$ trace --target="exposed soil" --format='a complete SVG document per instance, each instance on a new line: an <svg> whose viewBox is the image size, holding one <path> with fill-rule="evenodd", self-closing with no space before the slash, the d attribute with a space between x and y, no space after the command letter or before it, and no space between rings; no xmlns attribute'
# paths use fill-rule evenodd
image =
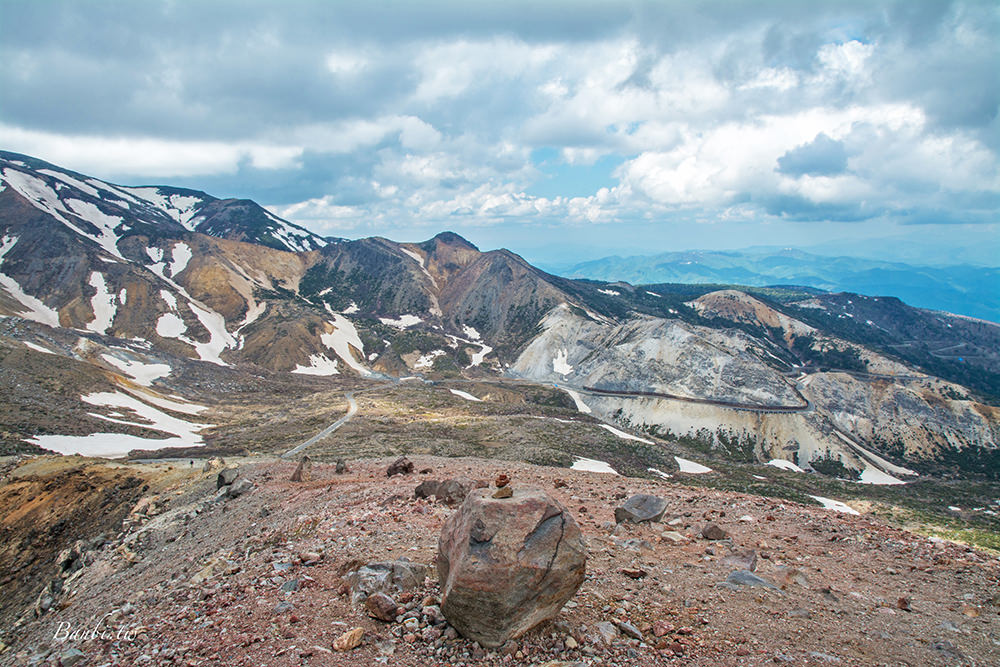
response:
<svg viewBox="0 0 1000 667"><path fill-rule="evenodd" d="M411 456L419 473L385 478L389 458L348 462L349 472L337 476L332 465L314 464L311 481L290 483L295 461L243 461L241 473L257 485L239 498L203 505L214 495L216 471L202 472L201 465L174 468L129 465L130 475L173 476L173 490L132 513L122 534L92 554L56 608L36 619L29 611L2 639L10 646L0 654L3 664L50 660L75 647L94 664L267 665L536 665L552 660L610 665L752 665L771 664L908 665L997 664L1000 654L1000 560L989 554L895 529L870 516L852 516L797 503L654 481L481 459ZM581 525L589 550L586 582L560 615L500 650L485 651L466 639L405 639L401 625L373 620L343 594L342 575L354 565L404 557L433 567L441 524L455 509L412 496L419 481L464 476L488 481L501 472L511 475L515 487L541 487L562 503ZM640 492L659 494L670 503L662 523L615 526L613 513L622 496ZM718 587L749 552L756 552L756 574L781 589ZM642 633L642 640L619 636L607 645L595 633L598 622L628 621ZM99 620L111 637L54 642L58 628L88 629ZM344 654L332 650L334 639L355 626L365 629L360 646ZM709 521L721 527L730 538L713 542L700 536ZM415 600L438 594L434 568ZM9 618L27 610L5 595L2 612ZM320 562L307 566L298 555L306 551L322 554ZM285 593L280 586L297 578L300 590ZM115 638L120 628L139 633ZM36 573L46 566L39 551Z"/></svg>

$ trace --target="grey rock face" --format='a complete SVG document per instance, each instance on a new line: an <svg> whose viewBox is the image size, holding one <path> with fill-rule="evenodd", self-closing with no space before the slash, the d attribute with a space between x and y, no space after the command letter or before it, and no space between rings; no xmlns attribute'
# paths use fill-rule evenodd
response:
<svg viewBox="0 0 1000 667"><path fill-rule="evenodd" d="M217 489L220 489L224 486L230 485L235 481L239 474L238 469L236 468L227 468L220 472L217 477Z"/></svg>
<svg viewBox="0 0 1000 667"><path fill-rule="evenodd" d="M618 524L627 521L637 523L645 521L660 521L667 507L666 501L659 497L647 494L639 494L631 497L615 510L615 519Z"/></svg>
<svg viewBox="0 0 1000 667"><path fill-rule="evenodd" d="M349 574L346 578L346 582L351 590L351 598L354 605L362 602L370 595L377 592L393 595L413 589L423 584L427 571L426 566L401 559L395 561L370 563Z"/></svg>

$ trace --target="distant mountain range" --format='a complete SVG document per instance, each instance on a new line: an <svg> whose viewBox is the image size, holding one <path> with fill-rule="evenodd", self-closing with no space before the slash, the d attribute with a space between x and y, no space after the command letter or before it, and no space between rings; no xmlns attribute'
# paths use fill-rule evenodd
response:
<svg viewBox="0 0 1000 667"><path fill-rule="evenodd" d="M793 249L753 248L745 250L672 252L648 256L619 257L615 256L579 263L561 272L569 277L645 284L656 283L733 284L753 286L782 285L806 286L834 292L844 291L876 296L894 296L909 304L1000 323L1000 269L963 264L933 267L844 256L830 256Z"/></svg>
<svg viewBox="0 0 1000 667"><path fill-rule="evenodd" d="M231 389L266 376L303 384L337 375L365 383L416 378L557 386L581 411L667 441L693 443L746 461L779 459L876 483L894 483L916 471L956 470L996 475L1000 467L1000 329L997 325L907 306L901 300L813 290L675 284L679 281L820 283L848 270L796 252L766 253L734 270L734 255L691 253L662 264L688 268L676 273L638 273L640 262L620 259L609 271L616 276L632 266L632 279L645 285L564 278L544 272L508 250L482 251L456 234L444 232L422 243L399 243L377 237L349 241L321 237L273 215L252 201L216 198L199 191L160 186L131 187L112 184L23 155L0 152L0 447L8 451L77 451L78 443L118 439L139 450L192 446L199 442L177 397L208 392L218 401L235 400ZM882 295L890 267L844 260L844 266L867 268ZM158 418L136 421L120 411L151 415L156 407ZM217 412L216 433L231 428Z"/></svg>

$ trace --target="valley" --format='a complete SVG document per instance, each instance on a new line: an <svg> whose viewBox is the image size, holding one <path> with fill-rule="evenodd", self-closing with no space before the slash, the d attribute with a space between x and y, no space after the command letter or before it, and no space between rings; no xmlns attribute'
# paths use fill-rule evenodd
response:
<svg viewBox="0 0 1000 667"><path fill-rule="evenodd" d="M195 190L115 185L14 153L0 153L0 490L10 508L1 518L5 589L15 592L0 611L11 628L0 640L22 658L41 646L49 610L87 616L90 598L120 610L114 587L128 584L136 593L126 602L148 614L183 617L194 567L213 570L193 586L202 601L231 594L221 580L206 594L204 581L253 571L234 580L247 597L266 589L267 560L319 548L330 554L318 586L335 591L352 552L366 558L381 550L427 559L445 510L411 497L419 476L386 483L382 469L403 455L436 474L486 479L505 470L556 490L581 519L591 544L608 546L598 571L605 574L678 557L700 584L659 574L655 603L641 587L620 598L592 578L595 600L570 616L575 626L591 627L613 608L651 623L665 610L728 604L709 571L725 554L699 537L701 520L720 519L741 536L738 546L770 554L803 520L821 533L847 531L851 556L880 559L867 584L839 584L833 596L859 608L819 607L833 583L791 589L844 633L860 617L885 633L887 611L909 614L891 598L939 596L940 579L901 583L887 535L926 567L956 577L977 567L977 592L992 577L1000 542L1000 325L908 306L897 299L803 288L606 282L550 276L508 250L483 251L449 231L420 243L322 238L246 200L220 200ZM625 535L607 520L616 494L639 489L668 496L685 528L678 554L659 531ZM952 618L955 602L905 630L899 661L948 660L950 650L915 645L919 637ZM966 651L987 657L996 645L996 600L975 598L983 619L957 632ZM841 566L818 541L776 556L773 578L812 559L818 581ZM719 642L741 643L744 631L724 621L710 644L672 643L697 664L717 664ZM92 555L65 591L51 589L53 563L79 540ZM256 651L279 652L296 665L303 648L277 647L296 631L250 612L255 633L278 626ZM388 539L355 529L373 517L396 523L417 520L427 532ZM249 482L237 495L213 497L212 482L229 465ZM316 464L316 478L300 488L284 481L304 455ZM174 637L195 665L227 651ZM835 640L844 661L863 665L877 650ZM752 655L765 659L790 648L787 636L767 636ZM609 644L605 654L620 665L651 644ZM732 516L745 513L781 529L758 535ZM621 553L619 540L646 540L656 557ZM748 593L731 611L748 620L756 598ZM800 657L825 652L823 643L797 643ZM243 534L220 537L228 510ZM353 512L350 525L329 504L334 496ZM212 625L199 619L192 629L204 639ZM410 662L427 652L399 645ZM810 616L793 616L796 637ZM356 613L335 603L337 618ZM775 615L800 608L782 602ZM689 625L702 616L681 611Z"/></svg>

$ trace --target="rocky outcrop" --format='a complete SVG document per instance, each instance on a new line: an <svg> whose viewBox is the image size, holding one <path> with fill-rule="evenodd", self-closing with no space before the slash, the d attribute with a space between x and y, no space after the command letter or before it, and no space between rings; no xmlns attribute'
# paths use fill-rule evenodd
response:
<svg viewBox="0 0 1000 667"><path fill-rule="evenodd" d="M519 636L541 622L555 616L584 581L586 550L579 527L568 511L541 490L518 490L508 499L493 499L488 489L472 490L461 507L444 525L439 542L437 565L442 591L441 611L450 623L463 635L489 647L500 646L510 638Z"/></svg>

